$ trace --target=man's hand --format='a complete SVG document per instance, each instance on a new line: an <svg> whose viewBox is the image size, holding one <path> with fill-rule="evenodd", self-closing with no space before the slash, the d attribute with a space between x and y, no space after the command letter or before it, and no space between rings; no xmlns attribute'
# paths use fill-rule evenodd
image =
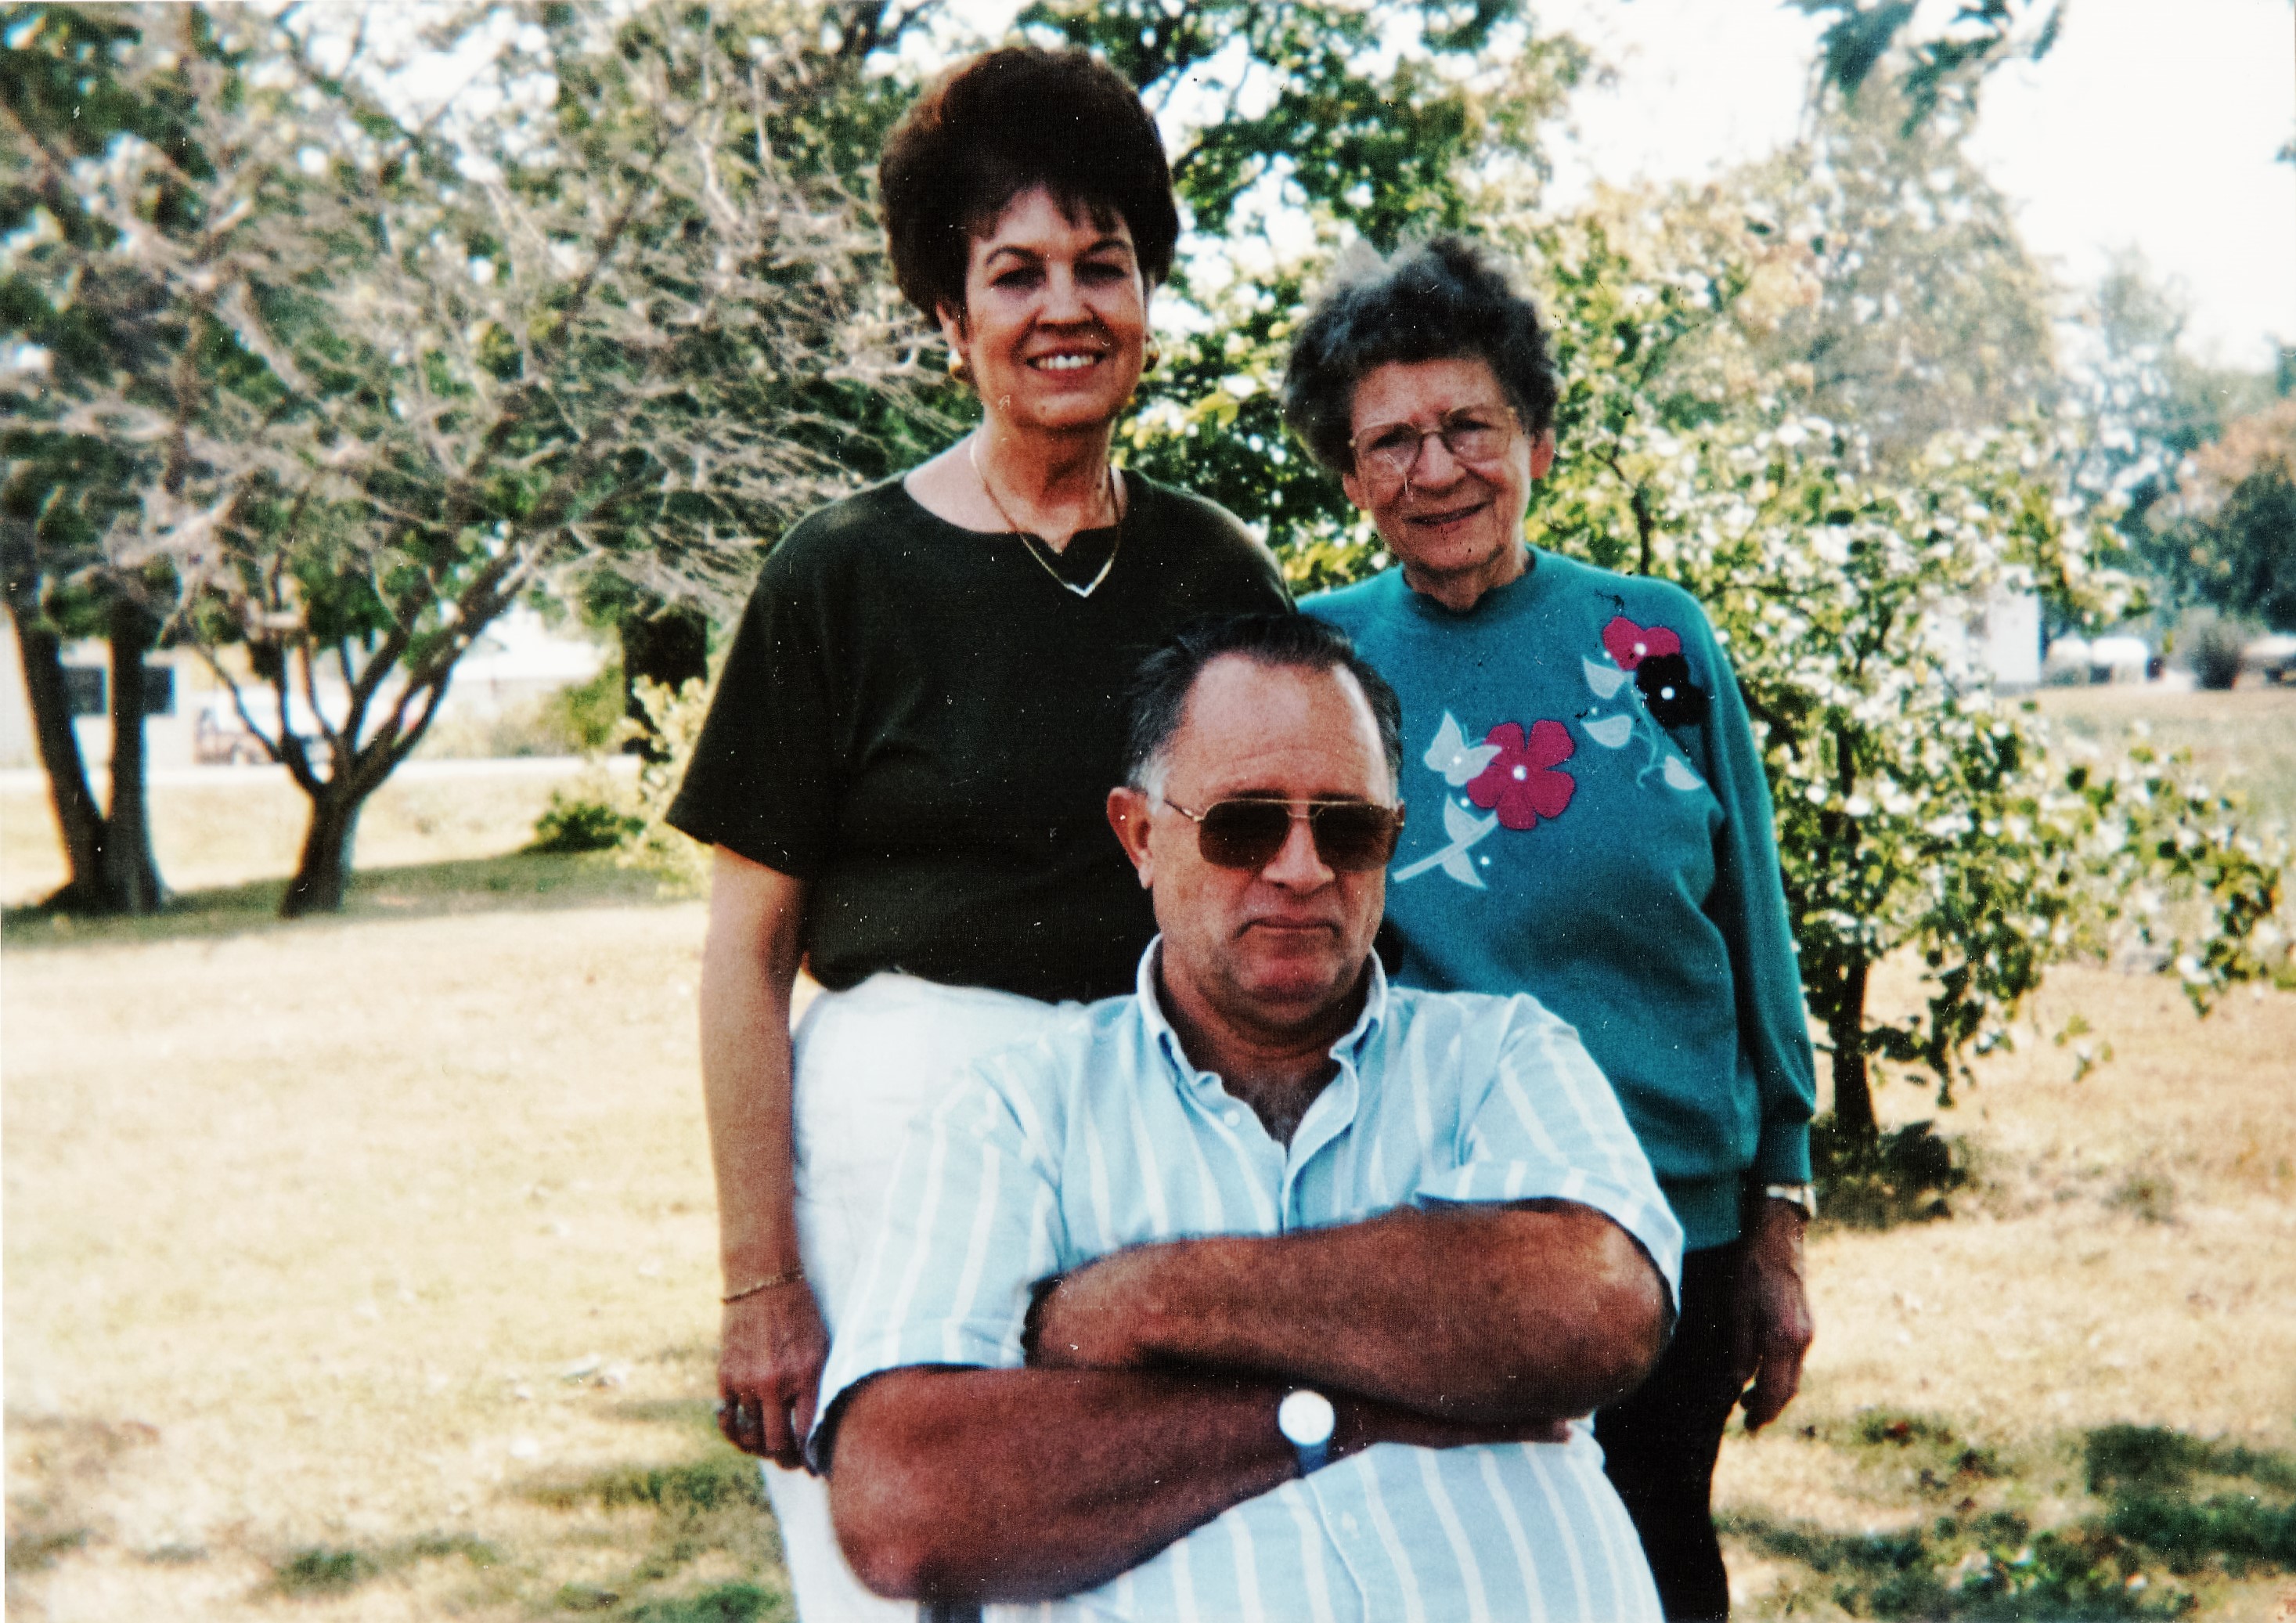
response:
<svg viewBox="0 0 2296 1623"><path fill-rule="evenodd" d="M1800 1209L1781 1200L1762 1200L1746 1236L1740 1266L1734 1338L1735 1377L1742 1388L1752 1383L1742 1398L1747 1431L1756 1432L1776 1418L1797 1394L1803 1361L1815 1332L1803 1281L1803 1234L1808 1220Z"/></svg>
<svg viewBox="0 0 2296 1623"><path fill-rule="evenodd" d="M801 1444L811 1424L829 1345L826 1331L809 1286L799 1281L748 1297L725 1307L722 1321L718 1422L721 1431L736 1447L789 1469L802 1463Z"/></svg>

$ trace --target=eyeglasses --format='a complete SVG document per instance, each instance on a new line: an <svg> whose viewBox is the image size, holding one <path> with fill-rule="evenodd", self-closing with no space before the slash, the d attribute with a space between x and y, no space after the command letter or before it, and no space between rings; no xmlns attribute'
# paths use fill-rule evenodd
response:
<svg viewBox="0 0 2296 1623"><path fill-rule="evenodd" d="M1479 408L1450 413L1435 427L1425 429L1404 422L1370 430L1349 441L1360 472L1391 484L1406 481L1418 463L1428 438L1439 438L1453 459L1471 464L1488 464L1503 456L1512 440L1515 420L1512 411L1494 412Z"/></svg>
<svg viewBox="0 0 2296 1623"><path fill-rule="evenodd" d="M1316 853L1323 865L1337 872L1365 872L1383 867L1392 856L1404 821L1404 809L1350 799L1288 801L1272 798L1240 798L1219 801L1198 812L1166 799L1162 803L1196 824L1200 852L1207 862L1222 868L1257 871L1275 859L1288 841L1293 819L1307 820Z"/></svg>

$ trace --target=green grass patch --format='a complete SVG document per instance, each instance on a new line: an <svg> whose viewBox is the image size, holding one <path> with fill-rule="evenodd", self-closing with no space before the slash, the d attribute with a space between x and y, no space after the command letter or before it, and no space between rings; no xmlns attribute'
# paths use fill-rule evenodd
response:
<svg viewBox="0 0 2296 1623"><path fill-rule="evenodd" d="M430 1534L371 1551L350 1546L315 1545L298 1550L273 1566L272 1590L289 1598L315 1598L344 1594L385 1573L401 1571L425 1561L460 1558L481 1571L502 1563L502 1552L485 1541L463 1535Z"/></svg>
<svg viewBox="0 0 2296 1623"><path fill-rule="evenodd" d="M689 1596L669 1597L646 1602L626 1613L631 1623L783 1623L797 1617L789 1596L749 1583L736 1582L718 1586Z"/></svg>
<svg viewBox="0 0 2296 1623"><path fill-rule="evenodd" d="M281 1594L291 1596L319 1596L343 1593L377 1575L381 1569L373 1559L353 1548L314 1545L296 1552L275 1566L273 1586Z"/></svg>
<svg viewBox="0 0 2296 1623"><path fill-rule="evenodd" d="M619 1575L561 1585L550 1602L557 1611L613 1619L619 1623L718 1623L721 1620L794 1619L794 1606L778 1576L780 1553L770 1511L755 1462L715 1442L697 1457L668 1464L625 1466L569 1480L533 1482L521 1490L527 1500L572 1516L603 1511L621 1516L615 1544L628 1553L628 1565ZM697 1562L717 1566L728 1556L742 1576L691 1588ZM701 1406L679 1403L670 1417L685 1422Z"/></svg>
<svg viewBox="0 0 2296 1623"><path fill-rule="evenodd" d="M1718 1520L1725 1535L1793 1570L1769 1610L1788 1614L1825 1604L1856 1618L1999 1619L2182 1618L2205 1607L2215 1584L2256 1574L2296 1571L2296 1458L2159 1428L2111 1425L2021 1451L2012 1460L1962 1437L1941 1417L1873 1409L1803 1428L1803 1435L1856 1455L1857 1461L1945 1510L1899 1529L1853 1532L1740 1512ZM2037 1491L2061 1473L2066 1460L2079 1460L2078 1474L2062 1484L2075 1512L2053 1525L2037 1525L2030 1506Z"/></svg>
<svg viewBox="0 0 2296 1623"><path fill-rule="evenodd" d="M668 900L659 877L620 865L610 851L524 852L501 857L377 869L355 873L342 913L285 922L276 915L287 881L276 880L177 894L160 914L135 918L91 918L49 913L37 906L9 909L0 918L0 938L12 948L62 947L83 944L116 945L303 928L336 922L427 917L481 912L539 911L603 906L651 906Z"/></svg>
<svg viewBox="0 0 2296 1623"><path fill-rule="evenodd" d="M528 1497L553 1508L571 1510L586 1504L611 1509L638 1505L672 1513L708 1513L733 1508L763 1512L767 1504L755 1462L728 1451L697 1461L668 1466L621 1468L570 1483L540 1485L528 1489Z"/></svg>

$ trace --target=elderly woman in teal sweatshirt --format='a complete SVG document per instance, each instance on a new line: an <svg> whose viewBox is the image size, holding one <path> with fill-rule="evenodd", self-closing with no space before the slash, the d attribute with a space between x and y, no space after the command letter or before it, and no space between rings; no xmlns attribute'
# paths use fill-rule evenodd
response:
<svg viewBox="0 0 2296 1623"><path fill-rule="evenodd" d="M1697 602L1670 583L1604 572L1524 543L1529 490L1553 463L1555 387L1537 311L1489 253L1460 238L1439 238L1330 289L1297 336L1285 387L1290 424L1374 521L1400 568L1302 605L1348 632L1402 695L1407 753L1404 791L1414 812L1388 877L1389 959L1399 981L1446 989L1530 994L1572 1024L1611 1081L1686 1234L1681 1316L1666 1357L1644 1389L1595 1419L1609 1471L1641 1533L1669 1618L1726 1617L1729 1593L1710 1512L1711 1473L1727 1418L1742 1403L1750 1430L1772 1421L1792 1398L1812 1330L1800 1271L1815 1074L1761 764L1731 671Z"/></svg>

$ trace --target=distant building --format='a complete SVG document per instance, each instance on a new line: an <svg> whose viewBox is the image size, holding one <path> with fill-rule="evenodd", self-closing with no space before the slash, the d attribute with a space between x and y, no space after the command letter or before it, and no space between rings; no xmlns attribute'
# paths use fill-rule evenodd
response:
<svg viewBox="0 0 2296 1623"><path fill-rule="evenodd" d="M603 648L551 627L537 611L521 603L499 617L457 664L439 717L497 714L593 677L609 657ZM151 655L146 743L150 763L156 767L269 758L247 733L229 690L194 653L176 649ZM108 765L111 750L109 646L99 640L66 644L63 659L82 757L91 770ZM0 614L0 769L37 766L38 755L12 620ZM348 687L331 660L322 663L316 683L321 709L332 720L342 715ZM276 700L268 688L241 677L241 691L250 716L266 731L277 725ZM290 720L301 733L316 734L301 694L291 694Z"/></svg>
<svg viewBox="0 0 2296 1623"><path fill-rule="evenodd" d="M2002 591L1996 594L1972 614L1932 622L1936 637L1944 645L1948 667L1988 681L1997 692L2021 692L2038 686L2043 679L2040 603L2036 594Z"/></svg>

